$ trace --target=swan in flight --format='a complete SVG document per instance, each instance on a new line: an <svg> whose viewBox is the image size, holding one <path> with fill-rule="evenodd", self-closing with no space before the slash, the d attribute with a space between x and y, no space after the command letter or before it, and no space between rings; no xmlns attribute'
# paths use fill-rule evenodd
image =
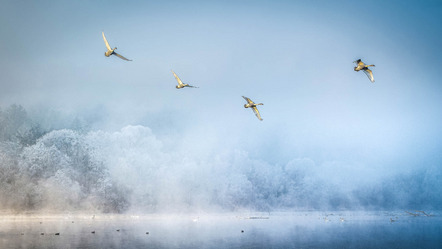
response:
<svg viewBox="0 0 442 249"><path fill-rule="evenodd" d="M199 87L193 86L192 86L188 84L183 83L179 77L177 76L173 70L171 70L178 83L179 84L175 87L178 89L186 87L197 88Z"/></svg>
<svg viewBox="0 0 442 249"><path fill-rule="evenodd" d="M110 46L104 34L104 32L102 32L103 39L105 43L107 50L105 53L105 56L108 57L111 55L115 55L122 59L128 61L132 61L119 54L114 51L114 50L118 49L115 47L113 50Z"/></svg>
<svg viewBox="0 0 442 249"><path fill-rule="evenodd" d="M257 105L263 105L263 103L261 103L255 104L251 99L244 96L242 96L247 102L247 104L244 104L244 107L247 108L252 108L253 111L259 120L262 121L263 119L261 117L259 112L257 108Z"/></svg>
<svg viewBox="0 0 442 249"><path fill-rule="evenodd" d="M374 80L374 79L372 71L367 67L375 67L375 65L367 65L360 60L362 59L359 59L353 62L357 64L357 65L358 66L354 67L354 71L358 71L363 70L363 71L364 72L373 84Z"/></svg>

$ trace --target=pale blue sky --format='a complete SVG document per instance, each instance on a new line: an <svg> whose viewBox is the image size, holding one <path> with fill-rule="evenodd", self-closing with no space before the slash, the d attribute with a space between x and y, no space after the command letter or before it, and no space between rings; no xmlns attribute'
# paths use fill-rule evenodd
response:
<svg viewBox="0 0 442 249"><path fill-rule="evenodd" d="M326 173L345 178L378 177L415 168L441 165L442 88L439 73L442 55L440 46L442 35L442 3L438 1L373 1L367 2L341 1L59 1L2 1L0 12L0 107L16 103L29 110L49 109L67 116L81 116L91 122L93 129L117 130L127 125L149 126L158 137L194 151L237 149L247 151L252 158L283 165L294 158L311 158L322 169L335 165ZM376 82L372 84L362 72L354 72L352 62L359 58L376 66L373 70ZM250 110L243 109L242 94L265 105L259 108L264 121L260 123ZM105 48L101 35L104 30L110 45L132 62L104 56ZM201 88L176 90L171 68L185 81Z"/></svg>

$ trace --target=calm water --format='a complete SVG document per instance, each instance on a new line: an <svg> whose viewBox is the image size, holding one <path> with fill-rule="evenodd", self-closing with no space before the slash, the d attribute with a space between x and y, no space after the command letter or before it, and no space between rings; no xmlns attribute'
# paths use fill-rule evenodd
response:
<svg viewBox="0 0 442 249"><path fill-rule="evenodd" d="M422 215L415 217L400 210L400 212L306 212L259 214L185 215L153 215L141 216L119 215L113 216L97 215L93 218L89 215L41 216L0 216L0 248L166 248L390 248L442 248L442 223L441 212L426 212L436 215L431 217Z"/></svg>

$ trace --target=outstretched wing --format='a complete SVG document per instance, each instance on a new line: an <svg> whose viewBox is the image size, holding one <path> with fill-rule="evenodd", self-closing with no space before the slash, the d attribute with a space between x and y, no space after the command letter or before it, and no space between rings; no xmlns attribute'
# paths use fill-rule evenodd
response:
<svg viewBox="0 0 442 249"><path fill-rule="evenodd" d="M374 79L373 74L371 70L367 68L366 68L363 70L364 72L370 80L372 82L374 82Z"/></svg>
<svg viewBox="0 0 442 249"><path fill-rule="evenodd" d="M198 88L200 87L189 85L186 86L189 87L194 88Z"/></svg>
<svg viewBox="0 0 442 249"><path fill-rule="evenodd" d="M249 104L254 104L254 102L250 99L248 97L242 96Z"/></svg>
<svg viewBox="0 0 442 249"><path fill-rule="evenodd" d="M259 112L256 106L252 108L254 113L255 113L256 117L261 121L263 120L261 117Z"/></svg>
<svg viewBox="0 0 442 249"><path fill-rule="evenodd" d="M104 32L102 32L103 39L108 50L112 50L104 34Z"/></svg>
<svg viewBox="0 0 442 249"><path fill-rule="evenodd" d="M171 70L179 85L183 85L183 83L180 79L175 73L173 70Z"/></svg>
<svg viewBox="0 0 442 249"><path fill-rule="evenodd" d="M119 54L115 52L112 54L114 54L120 58L127 61L132 61Z"/></svg>

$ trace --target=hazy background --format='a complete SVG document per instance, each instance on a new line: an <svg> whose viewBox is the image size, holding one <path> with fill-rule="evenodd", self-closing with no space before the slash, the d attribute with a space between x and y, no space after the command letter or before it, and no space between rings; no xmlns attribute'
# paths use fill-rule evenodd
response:
<svg viewBox="0 0 442 249"><path fill-rule="evenodd" d="M187 210L289 209L442 208L442 130L442 86L440 82L442 5L439 1L372 1L368 3L351 1L92 1L3 1L0 11L0 133L1 207L12 211L56 209L96 209L107 212L123 212L131 209L149 212ZM376 66L373 71L376 82L372 84L362 72L354 72L352 61L359 59ZM263 121L257 120L252 111L243 107L242 94L265 105L259 107ZM132 60L128 62L113 56L106 58L102 30L112 47L118 47L117 52ZM176 90L171 68L185 81L201 88Z"/></svg>

